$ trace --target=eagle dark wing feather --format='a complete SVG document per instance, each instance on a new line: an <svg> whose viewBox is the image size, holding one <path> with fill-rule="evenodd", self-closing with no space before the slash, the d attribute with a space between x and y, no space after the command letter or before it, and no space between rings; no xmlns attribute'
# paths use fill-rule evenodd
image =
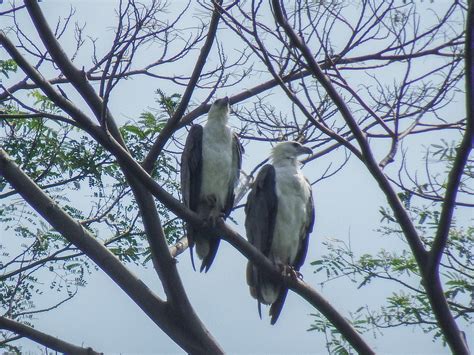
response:
<svg viewBox="0 0 474 355"><path fill-rule="evenodd" d="M252 244L266 256L268 257L270 251L275 225L278 206L278 201L275 189L275 170L272 165L268 164L262 168L253 184L251 191L248 197L245 209L246 215L245 225L248 240ZM251 293L258 301L259 314L260 312L260 299L262 298L260 288L262 277L261 273L250 262L247 266L247 282L250 288Z"/></svg>
<svg viewBox="0 0 474 355"><path fill-rule="evenodd" d="M270 309L269 314L271 317L271 324L274 325L278 319L281 312L288 293L288 288L284 287L282 287L275 302L271 305Z"/></svg>
<svg viewBox="0 0 474 355"><path fill-rule="evenodd" d="M237 135L233 132L232 143L232 171L231 180L228 189L226 202L224 210L225 217L229 216L234 204L235 196L235 189L238 184L239 180L242 163L242 156L243 148L241 144Z"/></svg>
<svg viewBox="0 0 474 355"><path fill-rule="evenodd" d="M310 197L307 203L307 222L304 229L302 230L301 243L296 257L293 266L298 272L305 260L308 248L309 240L309 236L313 229L315 219L314 204L313 199L312 190L310 190ZM306 180L308 183L309 185L309 180Z"/></svg>
<svg viewBox="0 0 474 355"><path fill-rule="evenodd" d="M275 190L275 168L271 165L267 163L260 171L253 185L248 197L245 209L246 215L245 225L248 239L251 244L268 256L270 249L274 231L277 212L277 208L278 202Z"/></svg>
<svg viewBox="0 0 474 355"><path fill-rule="evenodd" d="M187 138L185 144L181 159L181 191L184 204L193 211L197 211L202 180L202 151L203 127L199 125L192 125ZM188 242L190 249L192 262L194 267L193 253L194 239L194 235L195 231L191 225L187 224L186 226Z"/></svg>

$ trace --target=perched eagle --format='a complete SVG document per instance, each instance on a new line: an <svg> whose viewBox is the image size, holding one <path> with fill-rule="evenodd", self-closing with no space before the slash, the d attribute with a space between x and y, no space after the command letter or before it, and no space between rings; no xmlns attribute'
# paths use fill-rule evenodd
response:
<svg viewBox="0 0 474 355"><path fill-rule="evenodd" d="M214 102L209 110L207 123L203 127L199 125L192 125L186 141L181 160L181 189L184 202L186 206L214 225L219 217L227 218L234 204L234 189L239 179L241 164L241 146L237 136L228 125L229 111L229 98L225 97ZM197 255L202 261L200 271L208 271L216 255L220 239L216 236L210 235L206 229L196 229L188 223L187 232L192 262L194 269L193 247L196 246Z"/></svg>
<svg viewBox="0 0 474 355"><path fill-rule="evenodd" d="M247 236L250 242L286 273L296 275L303 263L307 252L309 236L312 230L314 221L314 210L311 186L299 168L297 159L299 155L312 153L311 149L303 146L297 142L283 142L276 145L272 151L272 164L267 164L260 170L249 195L245 209L246 217L245 224ZM283 306L288 290L280 283L272 281L249 262L247 266L247 282L249 286L251 295L258 300L258 309L261 317L261 303L270 305L271 324L275 324Z"/></svg>

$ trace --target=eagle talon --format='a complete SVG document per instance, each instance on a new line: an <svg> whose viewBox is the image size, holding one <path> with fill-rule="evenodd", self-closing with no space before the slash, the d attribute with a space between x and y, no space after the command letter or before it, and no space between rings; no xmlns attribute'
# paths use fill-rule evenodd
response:
<svg viewBox="0 0 474 355"><path fill-rule="evenodd" d="M212 211L209 215L207 219L206 224L211 227L216 227L217 223L222 219L224 219L225 215L225 214L219 211Z"/></svg>
<svg viewBox="0 0 474 355"><path fill-rule="evenodd" d="M278 264L278 266L281 272L282 276L289 278L303 280L303 275L291 265L283 264Z"/></svg>

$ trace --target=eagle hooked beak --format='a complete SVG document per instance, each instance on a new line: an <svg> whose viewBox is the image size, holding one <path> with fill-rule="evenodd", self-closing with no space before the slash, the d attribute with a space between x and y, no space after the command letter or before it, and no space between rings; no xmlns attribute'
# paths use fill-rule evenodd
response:
<svg viewBox="0 0 474 355"><path fill-rule="evenodd" d="M298 153L299 155L308 154L312 154L313 152L311 148L303 146L300 146L298 149Z"/></svg>
<svg viewBox="0 0 474 355"><path fill-rule="evenodd" d="M229 99L226 95L226 97L219 99L217 99L214 103L221 107L228 106L229 106Z"/></svg>

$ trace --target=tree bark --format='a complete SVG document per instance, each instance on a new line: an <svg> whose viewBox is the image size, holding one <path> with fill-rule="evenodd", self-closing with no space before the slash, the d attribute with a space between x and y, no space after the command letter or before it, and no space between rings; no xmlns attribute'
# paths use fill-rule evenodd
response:
<svg viewBox="0 0 474 355"><path fill-rule="evenodd" d="M69 354L86 355L99 355L104 354L94 351L91 347L86 348L80 347L57 338L15 321L4 317L0 317L0 329L4 329L12 332L29 339L55 351Z"/></svg>

